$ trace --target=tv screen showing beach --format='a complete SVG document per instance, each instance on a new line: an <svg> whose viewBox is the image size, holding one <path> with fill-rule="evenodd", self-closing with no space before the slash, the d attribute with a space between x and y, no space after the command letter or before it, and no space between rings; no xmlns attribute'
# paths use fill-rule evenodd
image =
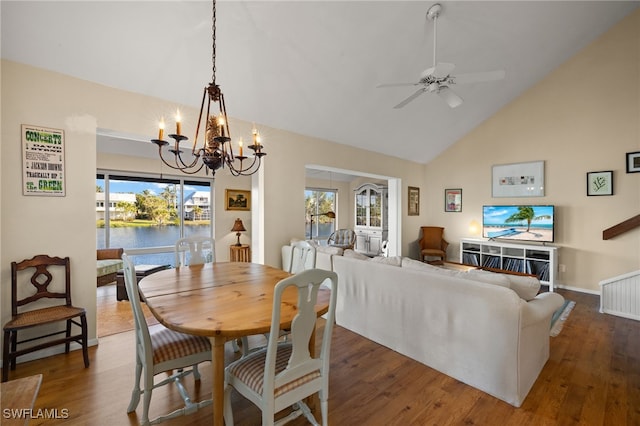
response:
<svg viewBox="0 0 640 426"><path fill-rule="evenodd" d="M554 242L554 205L495 206L483 206L483 237L491 239L508 239L525 241Z"/></svg>

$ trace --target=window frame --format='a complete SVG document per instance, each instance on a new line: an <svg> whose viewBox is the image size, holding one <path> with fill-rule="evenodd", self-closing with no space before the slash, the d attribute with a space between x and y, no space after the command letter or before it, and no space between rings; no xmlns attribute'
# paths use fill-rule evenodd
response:
<svg viewBox="0 0 640 426"><path fill-rule="evenodd" d="M159 176L154 174L98 169L96 172L96 180L100 179L104 180L104 189L105 196L104 203L106 211L105 218L105 248L110 248L110 217L109 210L107 206L111 204L109 197L110 193L109 186L109 180L127 180L145 182L174 184L179 185L179 192L181 195L181 201L178 206L179 226L180 227L179 234L181 238L185 236L184 225L184 189L186 185L209 186L209 205L210 217L209 236L214 238L215 232L215 200L214 196L215 188L215 181L211 179L194 177L194 176L163 175ZM173 252L175 246L173 245L150 247L135 247L125 248L128 255L155 254ZM94 208L97 207L94 199Z"/></svg>

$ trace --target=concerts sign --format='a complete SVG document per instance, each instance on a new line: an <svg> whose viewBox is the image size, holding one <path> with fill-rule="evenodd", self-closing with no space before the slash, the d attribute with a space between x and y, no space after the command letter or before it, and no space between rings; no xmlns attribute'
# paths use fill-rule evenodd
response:
<svg viewBox="0 0 640 426"><path fill-rule="evenodd" d="M53 129L28 125L21 125L22 139L23 167L23 195L56 196L65 196L64 130Z"/></svg>

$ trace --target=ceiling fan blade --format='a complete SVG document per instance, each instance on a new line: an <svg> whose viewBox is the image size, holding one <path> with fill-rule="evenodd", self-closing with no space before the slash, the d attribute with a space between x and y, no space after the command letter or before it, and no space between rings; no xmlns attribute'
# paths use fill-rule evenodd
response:
<svg viewBox="0 0 640 426"><path fill-rule="evenodd" d="M485 82L492 81L501 80L505 78L505 70L497 70L495 71L482 72L476 73L462 74L450 77L452 78L451 83L458 84L464 84L478 82Z"/></svg>
<svg viewBox="0 0 640 426"><path fill-rule="evenodd" d="M420 83L388 83L386 84L378 84L376 87L376 88L393 87L414 86L415 86L419 84Z"/></svg>
<svg viewBox="0 0 640 426"><path fill-rule="evenodd" d="M437 63L434 67L428 68L422 75L422 77L434 76L440 78L448 77L455 68L455 65L451 63Z"/></svg>
<svg viewBox="0 0 640 426"><path fill-rule="evenodd" d="M398 109L403 107L407 104L412 101L420 95L425 92L426 88L420 88L415 92L407 98L395 106L394 105L394 109Z"/></svg>
<svg viewBox="0 0 640 426"><path fill-rule="evenodd" d="M451 108L455 108L463 103L463 99L450 89L446 86L441 86L437 93Z"/></svg>

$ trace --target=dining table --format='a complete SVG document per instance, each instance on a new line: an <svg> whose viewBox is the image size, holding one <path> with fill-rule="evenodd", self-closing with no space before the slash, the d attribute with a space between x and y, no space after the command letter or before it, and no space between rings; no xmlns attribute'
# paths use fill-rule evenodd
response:
<svg viewBox="0 0 640 426"><path fill-rule="evenodd" d="M156 272L141 279L138 284L141 297L157 320L167 328L184 333L208 337L212 347L212 391L213 425L223 426L225 349L225 342L247 336L268 333L271 326L274 290L276 283L292 275L283 270L263 264L240 262L216 262L204 264L185 266ZM280 328L287 329L297 312L297 290L289 287L283 294ZM325 315L329 306L329 289L320 289L315 307L317 316ZM310 342L311 354L315 353L315 337Z"/></svg>

